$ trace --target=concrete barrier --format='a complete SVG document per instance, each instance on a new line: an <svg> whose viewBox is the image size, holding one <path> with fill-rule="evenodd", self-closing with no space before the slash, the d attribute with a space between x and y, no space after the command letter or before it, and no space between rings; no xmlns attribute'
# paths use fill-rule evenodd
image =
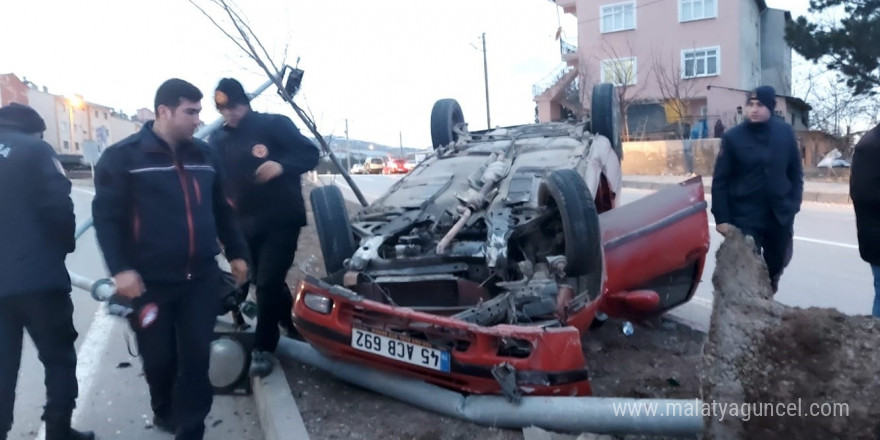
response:
<svg viewBox="0 0 880 440"><path fill-rule="evenodd" d="M622 165L624 175L677 175L686 174L690 171L696 174L711 176L714 168L715 160L720 149L720 139L710 139L628 142L623 143L624 157ZM693 160L693 169L688 171L686 157L686 147L690 148Z"/></svg>

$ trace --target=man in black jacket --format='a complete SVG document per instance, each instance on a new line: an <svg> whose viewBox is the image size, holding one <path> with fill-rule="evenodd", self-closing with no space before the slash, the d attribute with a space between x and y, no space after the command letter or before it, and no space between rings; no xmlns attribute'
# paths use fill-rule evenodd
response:
<svg viewBox="0 0 880 440"><path fill-rule="evenodd" d="M46 426L46 440L81 440L95 438L91 432L79 432L70 428L72 413L78 393L74 342L78 336L72 321L73 305L70 297L71 285L65 265L65 257L75 249L75 220L70 192L71 186L51 146L40 139L46 127L44 121L31 107L15 104L0 108L0 241L2 248L0 255L0 371L0 439L5 439L12 426L16 384L20 365L24 328L34 342L44 367L47 398L43 416Z"/></svg>
<svg viewBox="0 0 880 440"><path fill-rule="evenodd" d="M270 353L275 351L280 334L279 325L284 326L290 333L294 332L291 318L292 300L290 289L285 283L286 275L294 260L300 228L307 223L301 185L301 175L316 166L319 154L315 145L302 135L290 119L283 115L259 113L251 109L249 99L240 83L236 79L224 78L219 83L215 92L215 105L227 123L210 139L228 174L228 191L239 218L248 243L252 266L252 280L256 285L258 316L255 334L255 343L250 372L253 376L265 376L271 372L274 362Z"/></svg>
<svg viewBox="0 0 880 440"><path fill-rule="evenodd" d="M212 405L213 391L208 377L209 349L217 314L220 309L221 274L215 258L219 251L217 238L223 243L226 256L239 283L246 280L246 246L223 190L223 178L207 145L192 137L199 123L201 93L194 85L179 79L169 79L158 88L155 100L156 121L145 124L142 130L105 150L96 166L96 194L92 207L95 229L104 257L119 294L132 299L136 309L149 302L158 306L158 315L151 325L143 327L135 320L131 321L142 357L156 426L164 430L176 430L176 440L203 439L204 421Z"/></svg>
<svg viewBox="0 0 880 440"><path fill-rule="evenodd" d="M850 196L854 206L860 255L863 260L870 264L874 278L875 295L872 313L874 317L880 317L880 124L863 136L855 146L851 168L850 187Z"/></svg>
<svg viewBox="0 0 880 440"><path fill-rule="evenodd" d="M712 184L712 211L715 218L718 232L724 235L734 226L753 237L766 262L773 290L777 291L780 276L791 257L794 219L800 208L803 191L803 174L800 154L795 135L791 127L779 118L773 117L776 101L775 89L768 86L760 86L748 95L748 121L732 128L723 135L719 154L715 166Z"/></svg>

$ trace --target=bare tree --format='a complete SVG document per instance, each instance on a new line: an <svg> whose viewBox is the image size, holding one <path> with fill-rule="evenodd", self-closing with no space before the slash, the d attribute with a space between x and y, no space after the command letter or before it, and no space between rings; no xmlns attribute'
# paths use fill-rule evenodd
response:
<svg viewBox="0 0 880 440"><path fill-rule="evenodd" d="M667 119L673 119L677 121L677 135L683 139L687 133L683 127L684 120L688 118L689 114L690 101L696 96L697 88L697 81L685 78L679 62L671 55L666 60L659 50L655 50L652 62L652 70L660 92L665 108L672 115L667 115Z"/></svg>
<svg viewBox="0 0 880 440"><path fill-rule="evenodd" d="M302 72L285 64L283 60L286 56L287 48L285 47L281 62L276 63L271 55L245 18L231 0L205 0L201 2L194 0L188 1L201 12L219 30L267 75L272 81L276 87L280 96L290 105L315 138L345 179L363 206L368 206L367 201L355 183L318 130L314 121L301 107L294 102L294 95L298 87L295 75ZM293 85L289 86L283 82L287 71L294 76ZM207 3L205 8L198 3ZM287 84L291 84L290 77ZM209 12L209 7L214 12Z"/></svg>
<svg viewBox="0 0 880 440"><path fill-rule="evenodd" d="M607 58L598 61L602 78L601 81L615 84L615 90L618 95L619 108L622 119L621 136L624 141L630 140L628 121L628 110L633 103L638 101L644 85L638 82L638 67L636 58L632 56L623 56L611 45L605 42L602 49ZM627 52L631 54L635 52L627 40Z"/></svg>

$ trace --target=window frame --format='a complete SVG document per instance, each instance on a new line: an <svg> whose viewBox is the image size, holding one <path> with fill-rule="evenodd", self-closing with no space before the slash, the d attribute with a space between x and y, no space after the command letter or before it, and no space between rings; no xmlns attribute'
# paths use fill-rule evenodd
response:
<svg viewBox="0 0 880 440"><path fill-rule="evenodd" d="M626 86L626 87L638 85L638 62L636 56L631 56L627 57L623 57L606 59L601 60L599 65L600 69L600 81L603 83L610 82L607 79L605 74L606 70L606 63L632 61L633 79L633 83L623 84L615 82L611 82L616 87L621 87Z"/></svg>
<svg viewBox="0 0 880 440"><path fill-rule="evenodd" d="M637 29L637 5L635 0L631 0L601 5L599 7L599 11L600 33L602 34L628 31ZM622 14L624 15L622 28L610 30L605 29L605 10L616 7L624 7ZM627 28L625 22L625 13L626 15L625 6L632 5L633 25L631 28Z"/></svg>
<svg viewBox="0 0 880 440"><path fill-rule="evenodd" d="M712 0L714 3L714 9L712 15L704 15L698 18L693 18L693 11L692 14L692 18L684 19L683 14L683 7L685 2L688 2L692 4L692 12L693 10L693 4L697 2L703 5L703 11L705 11L705 2L710 0L678 0L678 18L680 23L683 23L702 20L717 19L718 15L718 6L719 0Z"/></svg>
<svg viewBox="0 0 880 440"><path fill-rule="evenodd" d="M688 49L681 50L680 68L682 79L693 79L720 76L722 71L721 67L722 63L721 52L721 48L720 44L715 46L711 46ZM708 64L706 67L706 74L697 74L690 76L687 75L686 64L686 55L690 53L694 53L702 51L706 52L715 50L716 66L715 73L708 73ZM696 73L696 68L694 68L694 69Z"/></svg>

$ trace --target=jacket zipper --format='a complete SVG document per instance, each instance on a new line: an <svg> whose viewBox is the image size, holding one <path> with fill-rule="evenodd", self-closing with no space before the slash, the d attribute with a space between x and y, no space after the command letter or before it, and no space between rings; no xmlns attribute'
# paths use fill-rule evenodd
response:
<svg viewBox="0 0 880 440"><path fill-rule="evenodd" d="M179 161L175 160L175 166L178 173L180 183L183 191L186 211L187 222L189 237L189 251L186 269L186 277L188 281L192 279L191 267L192 259L194 255L195 247L194 224L190 199L189 192L187 188L186 180L182 164Z"/></svg>

